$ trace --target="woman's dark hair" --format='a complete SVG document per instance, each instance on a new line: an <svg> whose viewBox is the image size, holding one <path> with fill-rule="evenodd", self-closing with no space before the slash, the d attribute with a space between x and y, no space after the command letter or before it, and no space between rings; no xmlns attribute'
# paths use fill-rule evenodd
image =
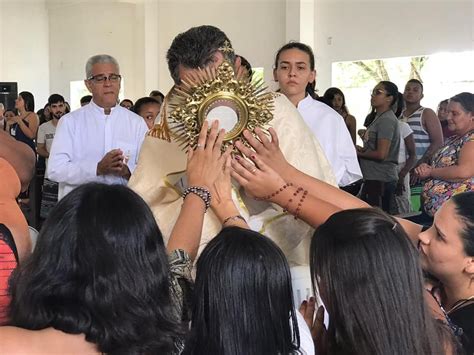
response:
<svg viewBox="0 0 474 355"><path fill-rule="evenodd" d="M280 48L277 52L275 59L274 68L277 69L278 65L279 58L282 52L292 49L297 49L307 54L309 57L310 70L313 71L315 70L315 59L314 54L310 46L299 42L289 42ZM310 95L313 99L317 99L315 87L315 79L312 83L308 83L305 89L306 93Z"/></svg>
<svg viewBox="0 0 474 355"><path fill-rule="evenodd" d="M281 250L268 238L256 232L236 227L224 228L206 247L197 261L197 267L191 331L185 347L184 354L223 354L234 355L287 354L295 352L299 349L299 333L292 295L291 278L288 264Z"/></svg>
<svg viewBox="0 0 474 355"><path fill-rule="evenodd" d="M334 98L336 95L340 95L342 98L343 103L341 109L345 114L349 114L346 104L345 97L341 89L334 87L330 87L332 88L327 89L324 94L323 96L327 101L331 102L331 108L332 106L332 102Z"/></svg>
<svg viewBox="0 0 474 355"><path fill-rule="evenodd" d="M441 101L440 101L438 105L439 108L440 106L446 104L446 106L449 102L449 99L445 99Z"/></svg>
<svg viewBox="0 0 474 355"><path fill-rule="evenodd" d="M398 87L393 82L387 81L381 81L376 85L382 85L387 93L386 95L392 97L391 103L390 104L390 108L393 110L398 101L398 92L399 94ZM364 122L364 126L367 127L373 122L375 118L377 113L375 108L373 106L371 111L367 116ZM396 111L395 109L394 112Z"/></svg>
<svg viewBox="0 0 474 355"><path fill-rule="evenodd" d="M474 114L474 94L469 92L462 92L450 98L449 101L457 102L458 103L462 106L465 111Z"/></svg>
<svg viewBox="0 0 474 355"><path fill-rule="evenodd" d="M35 106L34 97L32 93L30 92L24 91L19 93L19 96L21 96L24 102L26 112L34 112Z"/></svg>
<svg viewBox="0 0 474 355"><path fill-rule="evenodd" d="M138 99L135 104L132 108L132 111L139 115L140 115L140 112L143 106L147 104L155 104L160 106L160 104L157 100L152 97L143 97L139 99Z"/></svg>
<svg viewBox="0 0 474 355"><path fill-rule="evenodd" d="M464 248L465 253L469 256L474 256L474 191L469 191L452 196L451 200L454 204L456 213L464 224L461 234L463 240Z"/></svg>
<svg viewBox="0 0 474 355"><path fill-rule="evenodd" d="M403 94L400 92L398 92L397 97L397 101L396 105L393 106L392 109L393 110L395 115L397 118L401 118L401 114L404 109L404 103Z"/></svg>
<svg viewBox="0 0 474 355"><path fill-rule="evenodd" d="M9 312L10 325L33 330L38 330L50 327L72 334L84 333L87 341L95 343L100 352L114 354L165 353L173 349L173 338L179 329L170 300L169 281L169 269L162 236L147 205L136 193L121 185L106 185L92 183L76 188L58 203L43 226L34 251L30 258L15 272L11 288L12 300Z"/></svg>
<svg viewBox="0 0 474 355"><path fill-rule="evenodd" d="M437 354L444 346L442 329L432 317L424 299L423 277L417 251L399 223L378 209L366 208L342 211L333 215L315 231L310 248L310 264L313 287L317 284L330 318L328 330L330 354Z"/></svg>
<svg viewBox="0 0 474 355"><path fill-rule="evenodd" d="M131 104L132 107L133 105L134 104L132 100L128 99L124 99L120 102L120 106L125 102L127 102Z"/></svg>

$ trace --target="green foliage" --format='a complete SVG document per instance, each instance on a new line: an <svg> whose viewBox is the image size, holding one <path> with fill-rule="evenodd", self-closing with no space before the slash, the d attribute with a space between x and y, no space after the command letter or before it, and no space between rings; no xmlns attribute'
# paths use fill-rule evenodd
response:
<svg viewBox="0 0 474 355"><path fill-rule="evenodd" d="M408 57L357 61L351 62L341 62L335 63L334 74L334 82L337 82L340 87L352 88L363 87L370 87L383 80L396 81L406 81L412 78L421 80L421 72L423 67L428 59L428 56L422 56L418 57Z"/></svg>

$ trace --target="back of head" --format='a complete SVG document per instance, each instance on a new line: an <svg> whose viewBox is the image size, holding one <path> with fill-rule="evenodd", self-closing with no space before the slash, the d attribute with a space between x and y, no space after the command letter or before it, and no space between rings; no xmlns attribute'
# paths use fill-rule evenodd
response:
<svg viewBox="0 0 474 355"><path fill-rule="evenodd" d="M317 229L311 242L310 257L310 265L313 282L319 286L320 294L330 316L329 330L331 353L372 354L421 354L434 353L442 347L437 341L438 336L435 325L424 303L422 276L417 252L402 228L395 220L376 209L355 209L336 213Z"/></svg>
<svg viewBox="0 0 474 355"><path fill-rule="evenodd" d="M226 41L230 47L231 42L224 32L216 27L207 25L194 27L183 33L181 33L175 37L167 53L167 60L170 73L176 85L180 82L179 73L179 65L192 69L203 68L212 63L213 55L220 49L225 47ZM232 51L221 51L224 56L230 63L234 63L236 54Z"/></svg>
<svg viewBox="0 0 474 355"><path fill-rule="evenodd" d="M254 355L266 353L271 354L289 354L299 347L299 337L292 297L291 279L288 264L282 252L270 239L250 230L234 227L223 229L205 248L198 260L197 267L191 334L184 353L193 354L243 354Z"/></svg>
<svg viewBox="0 0 474 355"><path fill-rule="evenodd" d="M81 96L80 102L81 106L85 105L86 104L90 103L90 102L92 99L92 95L86 95L82 97Z"/></svg>
<svg viewBox="0 0 474 355"><path fill-rule="evenodd" d="M24 102L25 108L26 111L30 112L34 112L35 108L35 104L34 97L32 93L27 91L24 91L19 93L19 96L21 96Z"/></svg>
<svg viewBox="0 0 474 355"><path fill-rule="evenodd" d="M59 94L52 94L48 99L48 104L50 105L58 103L64 103L65 101L63 96Z"/></svg>
<svg viewBox="0 0 474 355"><path fill-rule="evenodd" d="M161 105L163 102L165 97L163 93L158 90L154 90L150 92L149 97L153 98L154 99Z"/></svg>
<svg viewBox="0 0 474 355"><path fill-rule="evenodd" d="M12 302L10 312L11 325L29 329L42 329L50 327L72 334L84 333L87 341L94 342L102 353L129 353L142 352L146 349L167 351L171 349L177 326L174 320L170 302L167 259L161 234L148 207L140 197L126 187L118 185L86 184L75 189L57 204L46 221L38 238L35 250L30 259L17 270L12 283Z"/></svg>
<svg viewBox="0 0 474 355"><path fill-rule="evenodd" d="M466 112L471 112L474 116L474 94L469 92L462 92L450 98L449 101L454 102L456 102L460 104Z"/></svg>

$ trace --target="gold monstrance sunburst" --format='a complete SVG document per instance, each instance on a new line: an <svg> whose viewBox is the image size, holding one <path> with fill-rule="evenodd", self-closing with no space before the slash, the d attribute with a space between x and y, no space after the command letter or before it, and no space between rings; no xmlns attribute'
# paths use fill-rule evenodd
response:
<svg viewBox="0 0 474 355"><path fill-rule="evenodd" d="M247 129L252 133L256 127L264 127L273 119L274 98L272 93L267 91L263 79L252 81L244 67L240 67L235 74L233 67L228 61L224 61L219 67L202 69L186 77L179 86L175 86L167 97L167 106L160 123L151 131L150 135L164 139L174 139L185 150L196 147L200 129L205 119L217 119L221 120L222 116L228 116L226 133L224 138L223 149L237 139L246 144L246 140L242 135L243 130Z"/></svg>

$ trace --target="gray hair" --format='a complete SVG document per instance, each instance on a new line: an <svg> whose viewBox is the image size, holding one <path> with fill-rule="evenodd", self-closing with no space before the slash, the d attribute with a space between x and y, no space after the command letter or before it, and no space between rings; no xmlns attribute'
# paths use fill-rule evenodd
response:
<svg viewBox="0 0 474 355"><path fill-rule="evenodd" d="M85 69L86 75L86 79L91 77L92 75L92 68L95 64L102 63L110 63L116 66L119 72L120 72L120 68L118 63L116 59L113 57L109 55L105 54L98 54L100 55L95 55L89 58L86 64Z"/></svg>
<svg viewBox="0 0 474 355"><path fill-rule="evenodd" d="M0 110L4 110L5 108L4 104L2 103L0 103Z"/></svg>

